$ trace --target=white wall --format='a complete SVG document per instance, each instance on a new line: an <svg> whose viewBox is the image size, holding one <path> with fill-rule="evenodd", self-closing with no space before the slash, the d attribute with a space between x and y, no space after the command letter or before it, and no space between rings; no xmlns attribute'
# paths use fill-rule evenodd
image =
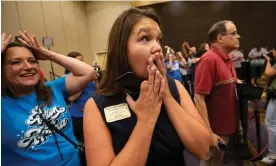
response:
<svg viewBox="0 0 276 166"><path fill-rule="evenodd" d="M84 56L84 61L92 65L93 58L90 46L90 41L88 29L88 21L87 16L85 10L85 2L61 1L38 1L36 2L32 1L28 2L16 1L2 1L2 12L2 23L2 32L11 33L13 36L18 35L18 30L26 30L31 34L35 34L39 41L42 46L42 37L48 36L53 37L54 42L54 46L49 49L59 53L66 55L71 51L76 51L81 52ZM40 61L40 66L43 70L47 79L50 79L49 71L50 71L50 61ZM54 69L56 74L60 75L64 75L64 68L54 63Z"/></svg>
<svg viewBox="0 0 276 166"><path fill-rule="evenodd" d="M122 12L131 7L131 3L126 1L122 1L124 2L86 2L85 5L88 19L89 35L90 33L91 48L93 56L95 56L96 52L101 52L105 51L107 47L107 43L109 32L115 20ZM102 60L100 60L100 56L98 60L99 65L103 68L104 68ZM92 59L96 59L96 56L95 58ZM103 55L105 54L100 54Z"/></svg>

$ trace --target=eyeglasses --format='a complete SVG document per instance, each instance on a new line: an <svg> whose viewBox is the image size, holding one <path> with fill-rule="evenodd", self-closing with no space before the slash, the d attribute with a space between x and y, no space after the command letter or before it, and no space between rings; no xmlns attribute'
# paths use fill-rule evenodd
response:
<svg viewBox="0 0 276 166"><path fill-rule="evenodd" d="M237 31L235 31L231 33L222 33L222 35L227 35L238 36L239 35Z"/></svg>

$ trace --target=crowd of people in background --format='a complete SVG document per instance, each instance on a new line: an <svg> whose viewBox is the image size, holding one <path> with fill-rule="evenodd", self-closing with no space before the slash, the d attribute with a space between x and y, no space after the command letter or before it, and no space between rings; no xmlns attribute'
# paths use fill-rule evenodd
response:
<svg viewBox="0 0 276 166"><path fill-rule="evenodd" d="M260 46L254 47L246 57L240 47L238 29L233 21L226 20L215 23L208 32L209 41L203 42L198 48L191 46L188 39L184 39L180 50L175 50L166 44L162 49L160 42L162 35L160 28L160 19L153 9L143 9L131 8L122 13L116 20L111 29L108 41L107 61L104 72L97 62L92 66L83 62L84 57L80 52L72 51L66 56L48 50L40 46L35 36L31 36L26 32L20 32L18 42L12 42L12 35L2 34L1 57L1 103L1 115L2 165L64 165L68 166L87 165L132 165L167 166L172 165L181 166L185 165L184 149L201 160L200 166L208 166L221 165L224 153L219 145L227 145L230 139L240 130L238 110L237 84L244 84L242 72L243 62L250 63L251 84L259 87L257 79L264 75L270 79L267 84L268 104L266 112L266 123L271 141L267 153L262 162L276 165L276 46L270 51ZM52 81L46 81L43 73L39 67L38 60L50 60L66 68L63 76ZM126 79L131 77L130 81L121 82L117 79ZM140 81L138 86L133 84L131 80Z"/></svg>

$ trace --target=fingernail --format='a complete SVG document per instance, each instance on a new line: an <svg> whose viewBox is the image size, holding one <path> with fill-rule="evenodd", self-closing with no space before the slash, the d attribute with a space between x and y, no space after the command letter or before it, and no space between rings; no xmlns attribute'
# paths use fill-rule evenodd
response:
<svg viewBox="0 0 276 166"><path fill-rule="evenodd" d="M155 67L151 67L151 71L154 71Z"/></svg>
<svg viewBox="0 0 276 166"><path fill-rule="evenodd" d="M130 97L130 95L126 92L125 92L127 97Z"/></svg>

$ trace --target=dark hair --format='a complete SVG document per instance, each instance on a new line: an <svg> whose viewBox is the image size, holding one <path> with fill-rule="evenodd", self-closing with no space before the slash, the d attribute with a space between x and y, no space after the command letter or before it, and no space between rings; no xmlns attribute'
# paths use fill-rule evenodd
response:
<svg viewBox="0 0 276 166"><path fill-rule="evenodd" d="M205 46L209 43L205 42L203 43L201 43L197 52L195 56L198 58L202 56L206 51Z"/></svg>
<svg viewBox="0 0 276 166"><path fill-rule="evenodd" d="M4 67L5 59L7 52L8 49L14 47L23 47L29 50L35 58L37 61L37 57L34 51L29 47L18 42L11 42L13 43L9 43L5 50L1 55L1 84L2 82L1 91L1 96L8 96L12 98L16 98L20 97L16 94L15 94L12 86L8 81L5 76L5 72ZM37 84L35 86L35 91L37 94L37 98L38 102L43 101L46 105L50 105L52 100L52 95L51 88L44 85L43 81L39 80Z"/></svg>
<svg viewBox="0 0 276 166"><path fill-rule="evenodd" d="M111 95L120 92L120 87L118 83L116 83L116 78L125 73L131 70L128 63L127 52L127 46L129 37L132 29L134 25L143 18L149 18L153 20L160 26L160 21L154 9L150 8L141 9L135 8L130 8L122 13L115 21L111 29L108 40L107 56L107 60L106 67L103 77L98 87L97 92L103 95Z"/></svg>
<svg viewBox="0 0 276 166"><path fill-rule="evenodd" d="M82 56L82 54L78 52L74 51L70 52L67 54L68 57L75 58L79 56ZM65 69L65 70L64 74L68 74L69 72L69 70Z"/></svg>
<svg viewBox="0 0 276 166"><path fill-rule="evenodd" d="M223 34L226 33L226 29L225 24L233 21L226 20L222 20L224 21L220 21L214 24L213 25L210 29L208 33L208 35L210 42L214 43L215 42L217 41L217 37L219 34Z"/></svg>

